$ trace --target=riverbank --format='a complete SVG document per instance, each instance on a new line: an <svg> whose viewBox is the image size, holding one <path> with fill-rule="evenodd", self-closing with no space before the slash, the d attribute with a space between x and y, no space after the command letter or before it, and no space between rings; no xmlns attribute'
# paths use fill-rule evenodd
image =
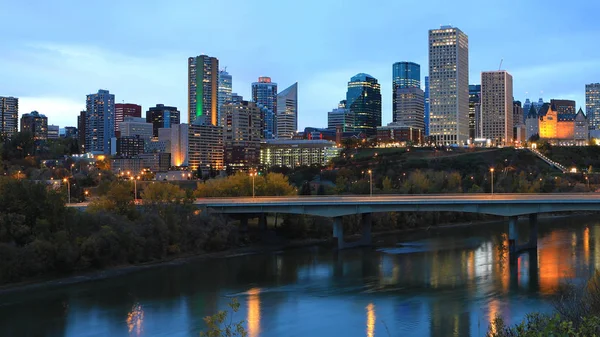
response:
<svg viewBox="0 0 600 337"><path fill-rule="evenodd" d="M243 247L237 247L218 252L181 255L175 256L171 258L132 265L115 266L106 269L84 272L72 275L31 279L26 281L8 284L0 286L0 295L10 293L50 287L57 287L111 278L145 270L171 265L179 265L199 261L211 259L229 258L242 255L263 254L273 252L319 246L333 247L332 239L305 239L301 240L294 240L272 244L258 243ZM411 234L438 229L446 229L503 223L503 219L495 219L454 223L446 223L433 226L389 231L373 232L373 246L385 244L384 240L378 239L392 235ZM541 214L539 219L546 219L571 218L588 216L593 213L578 213L576 214ZM350 235L345 240L357 239L357 235Z"/></svg>

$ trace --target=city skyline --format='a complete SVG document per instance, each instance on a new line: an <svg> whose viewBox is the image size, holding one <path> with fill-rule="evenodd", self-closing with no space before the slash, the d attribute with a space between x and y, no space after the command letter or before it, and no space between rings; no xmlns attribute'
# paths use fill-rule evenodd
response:
<svg viewBox="0 0 600 337"><path fill-rule="evenodd" d="M252 6L243 2L233 2L248 17L267 10L282 28L275 32L276 38L294 41L286 48L254 43L242 37L255 29L242 24L227 27L217 36L233 36L233 43L207 38L208 34L192 36L186 30L186 20L200 4L171 8L156 4L146 8L131 4L114 3L107 20L118 25L101 36L93 46L89 42L88 34L101 28L95 22L80 26L77 20L65 20L89 8L90 4L70 3L47 7L42 1L36 6L46 11L32 12L29 7L18 3L6 4L7 11L0 15L2 26L14 27L19 16L27 16L34 22L43 22L48 16L68 23L59 27L50 26L42 30L36 24L15 30L3 41L7 52L0 55L0 77L7 80L0 83L0 95L19 97L19 114L37 110L62 127L76 124L76 116L84 107L83 96L100 88L115 94L116 103L124 102L140 104L144 110L158 103L178 107L185 112L187 73L185 60L192 55L206 54L218 58L220 66L234 75L233 91L250 98L251 84L259 76L268 75L277 83L299 83L302 87L298 104L299 129L308 126L326 126L327 113L344 96L346 79L359 72L371 73L382 85L382 124L392 121L392 64L401 61L415 62L427 69L427 31L446 23L458 27L469 36L469 84L479 84L477 79L481 71L496 70L502 58L503 68L514 75L515 99L537 101L538 97L576 100L578 109L585 106L585 84L600 82L596 53L561 53L557 52L525 53L525 49L544 50L558 40L569 40L574 46L588 44L600 29L592 24L564 28L540 26L533 20L519 20L509 27L501 26L506 17L529 12L548 15L556 11L557 1L520 3L507 6L488 4L482 18L481 9L461 3L444 11L426 11L419 4L399 4L388 2L364 9L362 14L380 17L379 24L367 29L331 25L331 14L351 16L355 6L332 4L318 8L317 3L309 1L298 11L293 25L274 14L286 10L289 5L275 2ZM561 13L571 17L599 9L598 3L561 5ZM161 11L169 29L157 29L139 24L144 16ZM359 37L376 39L375 47L350 49L340 57L339 45L348 45ZM401 44L385 44L385 28L393 25L401 32L408 33ZM393 13L396 8L410 9L415 14L412 21L397 26ZM225 14L223 5L206 4L216 15L207 19L206 26L219 22ZM481 20L485 20L490 28L480 29ZM132 20L117 20L133 13ZM314 20L315 25L303 25L308 20ZM489 37L495 31L504 33ZM427 73L421 71L421 82ZM246 51L241 57L239 50Z"/></svg>

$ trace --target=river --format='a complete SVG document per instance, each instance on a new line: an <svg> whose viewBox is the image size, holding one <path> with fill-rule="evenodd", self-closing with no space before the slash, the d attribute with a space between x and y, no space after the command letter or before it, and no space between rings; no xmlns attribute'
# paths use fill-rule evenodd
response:
<svg viewBox="0 0 600 337"><path fill-rule="evenodd" d="M43 287L0 294L0 336L197 336L204 327L203 318L225 308L233 296L242 304L233 321L245 320L250 337L267 336L484 336L492 318L499 314L510 323L518 322L530 311L551 312L550 297L563 279L584 280L600 263L600 221L590 217L566 217L540 220L538 254L522 254L512 270L505 253L507 224L502 223L482 224L465 227L435 228L417 233L388 236L377 247L339 251L315 247L264 254L247 255L162 266L112 278L62 286ZM527 225L525 221L519 225L522 235L527 236Z"/></svg>

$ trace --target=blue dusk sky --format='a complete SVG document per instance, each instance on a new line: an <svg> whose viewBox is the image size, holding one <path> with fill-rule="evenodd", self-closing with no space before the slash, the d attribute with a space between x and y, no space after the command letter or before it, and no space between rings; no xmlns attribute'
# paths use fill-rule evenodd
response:
<svg viewBox="0 0 600 337"><path fill-rule="evenodd" d="M584 107L585 83L600 82L600 22L595 17L600 11L600 1L590 0L561 1L557 0L452 1L444 0L418 1L311 0L297 1L202 0L142 1L135 0L105 1L34 0L20 1L0 0L0 95L20 97L20 114L36 110L47 115L51 124L76 125L76 116L85 106L85 95L106 88L116 95L116 101L141 104L144 111L158 103L177 106L183 114L182 122L187 121L187 57L203 54L215 56L233 77L233 91L250 100L251 84L260 76L270 76L282 90L295 82L299 82L299 129L309 126L326 126L327 114L345 96L347 83L353 75L362 72L375 76L381 84L383 104L383 124L391 121L391 91L392 63L399 61L412 61L421 65L421 78L428 74L428 30L449 24L459 28L469 36L470 84L480 83L480 71L497 70L503 58L502 68L514 75L514 99L560 98L576 100L578 106Z"/></svg>

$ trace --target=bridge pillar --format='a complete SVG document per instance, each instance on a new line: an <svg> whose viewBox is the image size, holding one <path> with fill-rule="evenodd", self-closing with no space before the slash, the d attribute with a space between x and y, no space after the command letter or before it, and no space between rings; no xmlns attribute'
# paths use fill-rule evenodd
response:
<svg viewBox="0 0 600 337"><path fill-rule="evenodd" d="M333 218L333 238L336 239L338 249L342 249L345 248L344 235L343 225L341 216L339 216Z"/></svg>
<svg viewBox="0 0 600 337"><path fill-rule="evenodd" d="M248 218L246 215L242 215L240 218L240 232L247 232L248 230Z"/></svg>
<svg viewBox="0 0 600 337"><path fill-rule="evenodd" d="M267 228L267 222L266 213L260 213L258 217L258 226L260 231L265 231Z"/></svg>
<svg viewBox="0 0 600 337"><path fill-rule="evenodd" d="M364 245L370 245L372 242L371 234L372 224L372 213L363 213L362 216L362 234L361 243Z"/></svg>
<svg viewBox="0 0 600 337"><path fill-rule="evenodd" d="M516 261L517 255L517 250L518 236L517 225L518 217L516 216L510 216L509 219L508 241L509 247L508 246L509 253L509 257L510 261Z"/></svg>
<svg viewBox="0 0 600 337"><path fill-rule="evenodd" d="M527 248L530 249L537 248L538 234L538 213L534 213L529 215L529 239L527 244Z"/></svg>

